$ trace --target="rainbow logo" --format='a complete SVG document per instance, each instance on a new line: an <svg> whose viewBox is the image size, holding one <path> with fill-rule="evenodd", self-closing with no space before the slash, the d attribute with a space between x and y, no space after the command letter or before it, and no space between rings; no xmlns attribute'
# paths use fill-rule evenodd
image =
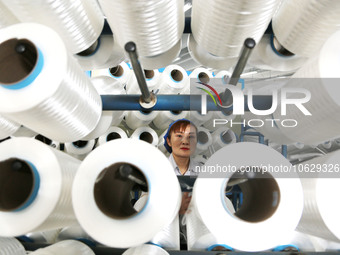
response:
<svg viewBox="0 0 340 255"><path fill-rule="evenodd" d="M222 106L222 102L220 97L216 90L211 86L202 82L196 82L208 88L216 95L218 100L219 100L220 105ZM211 97L217 107L217 103L214 96L213 95L209 90L199 87L196 88L200 89L205 92Z"/></svg>

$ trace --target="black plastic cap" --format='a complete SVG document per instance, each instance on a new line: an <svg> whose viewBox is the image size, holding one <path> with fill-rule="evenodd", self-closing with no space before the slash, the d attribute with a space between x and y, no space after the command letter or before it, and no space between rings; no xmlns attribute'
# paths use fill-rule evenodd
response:
<svg viewBox="0 0 340 255"><path fill-rule="evenodd" d="M250 49L254 48L256 45L256 44L255 40L251 38L247 38L244 43L245 47L249 48Z"/></svg>
<svg viewBox="0 0 340 255"><path fill-rule="evenodd" d="M136 50L136 44L133 42L129 42L125 44L125 51L130 52L135 52Z"/></svg>

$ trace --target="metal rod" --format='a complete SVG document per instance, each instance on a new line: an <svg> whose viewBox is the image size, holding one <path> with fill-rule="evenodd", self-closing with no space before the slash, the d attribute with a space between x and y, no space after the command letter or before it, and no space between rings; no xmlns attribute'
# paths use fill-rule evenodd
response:
<svg viewBox="0 0 340 255"><path fill-rule="evenodd" d="M252 50L255 46L256 44L255 40L251 38L247 38L244 43L240 56L233 72L231 77L229 81L229 85L233 85L236 86L239 79L240 79L240 75L241 75L247 62ZM233 99L231 93L229 89L225 89L225 91L224 92L220 94L221 99L224 105L228 106L232 106L233 103ZM231 114L231 110L230 112L226 112L227 114Z"/></svg>
<svg viewBox="0 0 340 255"><path fill-rule="evenodd" d="M147 185L145 181L142 179L134 175L133 174L134 170L132 166L127 164L123 164L123 165L119 167L119 173L122 179L128 179L138 184L144 186L147 190Z"/></svg>
<svg viewBox="0 0 340 255"><path fill-rule="evenodd" d="M249 57L252 51L252 50L256 45L256 44L255 40L251 38L247 38L244 43L239 59L236 65L229 82L230 85L236 85L247 63Z"/></svg>
<svg viewBox="0 0 340 255"><path fill-rule="evenodd" d="M137 48L135 43L133 42L129 42L125 44L125 48L126 52L128 52L133 69L140 89L142 94L142 100L147 103L149 103L153 100L147 86L146 80L142 68L138 59Z"/></svg>
<svg viewBox="0 0 340 255"><path fill-rule="evenodd" d="M139 95L101 95L103 110L146 110L153 111L151 110L160 111L201 111L201 95L157 95L157 100L156 104L152 107L147 109L142 107L139 102ZM272 104L272 96L260 95L253 95L253 105L255 109L260 110L266 110L271 108ZM210 97L207 97L207 111L212 111L231 110L232 108L223 109L216 105ZM245 111L249 111L248 104L247 96L245 96L244 103Z"/></svg>

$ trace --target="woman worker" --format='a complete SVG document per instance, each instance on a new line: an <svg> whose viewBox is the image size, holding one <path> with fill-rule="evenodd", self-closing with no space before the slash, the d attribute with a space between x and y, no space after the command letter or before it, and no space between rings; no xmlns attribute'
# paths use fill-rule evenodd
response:
<svg viewBox="0 0 340 255"><path fill-rule="evenodd" d="M186 119L179 119L170 124L167 132L164 137L164 145L168 152L171 153L169 159L175 171L176 175L181 175L185 176L192 175L197 175L197 169L201 164L191 159L191 157L195 151L197 142L197 128L193 123Z"/></svg>
<svg viewBox="0 0 340 255"><path fill-rule="evenodd" d="M164 137L164 145L168 152L170 153L169 160L173 167L176 174L177 175L187 176L192 175L198 175L197 168L202 165L191 158L195 151L197 142L197 128L193 123L186 119L179 119L170 124L167 132ZM179 213L181 215L185 214L188 208L191 198L189 192L184 192L182 196L182 201Z"/></svg>

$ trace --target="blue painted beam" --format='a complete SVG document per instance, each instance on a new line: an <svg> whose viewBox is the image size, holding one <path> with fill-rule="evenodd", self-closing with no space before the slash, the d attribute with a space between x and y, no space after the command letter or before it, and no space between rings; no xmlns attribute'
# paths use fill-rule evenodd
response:
<svg viewBox="0 0 340 255"><path fill-rule="evenodd" d="M192 110L197 111L201 111L201 95L157 95L157 101L154 107L147 109L143 108L139 103L140 95L101 95L103 106L103 110L134 110L167 111L165 110L174 111L187 111ZM272 96L253 96L253 103L255 108L259 110L263 110L270 109L272 102ZM213 100L209 97L207 97L207 111L221 111L222 108L214 104ZM247 96L245 96L245 111L249 111L247 103ZM224 109L228 111L232 110L232 107Z"/></svg>

